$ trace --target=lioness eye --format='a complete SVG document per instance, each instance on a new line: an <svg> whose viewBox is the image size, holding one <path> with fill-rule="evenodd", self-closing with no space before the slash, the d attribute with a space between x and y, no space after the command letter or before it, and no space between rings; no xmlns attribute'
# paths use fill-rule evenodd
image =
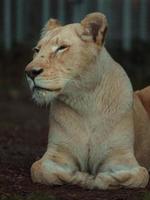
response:
<svg viewBox="0 0 150 200"><path fill-rule="evenodd" d="M37 47L36 47L32 49L34 50L33 51L36 53L37 53L41 50Z"/></svg>
<svg viewBox="0 0 150 200"><path fill-rule="evenodd" d="M62 51L68 48L70 46L64 45L62 45L58 47L55 52L58 53L56 52Z"/></svg>

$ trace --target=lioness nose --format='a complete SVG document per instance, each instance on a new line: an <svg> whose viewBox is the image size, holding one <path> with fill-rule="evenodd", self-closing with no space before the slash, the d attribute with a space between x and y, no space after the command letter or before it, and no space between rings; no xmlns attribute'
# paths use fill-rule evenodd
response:
<svg viewBox="0 0 150 200"><path fill-rule="evenodd" d="M41 68L33 68L35 69L25 70L25 71L28 76L32 79L33 79L43 72L43 69Z"/></svg>

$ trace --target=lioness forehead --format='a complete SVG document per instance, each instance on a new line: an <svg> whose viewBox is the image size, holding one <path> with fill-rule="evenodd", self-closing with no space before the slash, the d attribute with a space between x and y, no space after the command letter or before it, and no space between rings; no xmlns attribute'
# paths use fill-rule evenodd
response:
<svg viewBox="0 0 150 200"><path fill-rule="evenodd" d="M71 41L79 39L78 33L82 31L82 26L80 24L76 23L72 24L70 24L63 26L58 27L52 30L48 31L47 32L41 39L38 44L39 45L41 45L45 43L54 43L59 44L59 42L65 41L63 42L71 43Z"/></svg>

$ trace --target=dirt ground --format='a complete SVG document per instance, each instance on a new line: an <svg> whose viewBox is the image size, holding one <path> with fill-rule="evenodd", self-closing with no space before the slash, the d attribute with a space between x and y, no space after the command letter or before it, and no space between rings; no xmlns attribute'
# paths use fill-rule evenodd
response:
<svg viewBox="0 0 150 200"><path fill-rule="evenodd" d="M70 185L52 187L38 184L33 184L30 178L30 167L33 162L41 157L46 148L47 141L48 125L47 121L48 117L48 113L47 108L41 108L34 104L30 99L26 100L20 100L13 98L1 98L0 103L0 200L10 199L14 196L17 196L14 198L18 200L27 199L32 199L38 200L40 195L42 200L54 199L77 200L83 199L84 200L144 200L142 199L149 200L150 196L148 192L150 189L150 185L145 189L136 189L132 190L124 189L109 191L89 190L85 190L76 186L68 186Z"/></svg>

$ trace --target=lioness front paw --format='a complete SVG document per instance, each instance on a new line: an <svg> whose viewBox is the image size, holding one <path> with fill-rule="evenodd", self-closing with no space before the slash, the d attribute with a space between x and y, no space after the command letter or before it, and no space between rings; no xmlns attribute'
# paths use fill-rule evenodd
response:
<svg viewBox="0 0 150 200"><path fill-rule="evenodd" d="M46 184L53 185L61 185L65 182L68 182L71 178L70 179L70 174L64 170L61 166L54 162L50 160L42 160L42 159L38 161L34 162L31 168L31 175L33 182Z"/></svg>
<svg viewBox="0 0 150 200"><path fill-rule="evenodd" d="M44 183L43 177L43 173L41 167L41 161L39 161L41 160L37 161L34 163L33 164L31 168L31 177L33 182L40 183Z"/></svg>
<svg viewBox="0 0 150 200"><path fill-rule="evenodd" d="M95 181L95 188L104 189L111 189L120 187L135 188L145 188L148 183L149 179L149 175L147 170L143 167L138 166L128 170L120 170L113 172L109 172L99 173L96 178Z"/></svg>

